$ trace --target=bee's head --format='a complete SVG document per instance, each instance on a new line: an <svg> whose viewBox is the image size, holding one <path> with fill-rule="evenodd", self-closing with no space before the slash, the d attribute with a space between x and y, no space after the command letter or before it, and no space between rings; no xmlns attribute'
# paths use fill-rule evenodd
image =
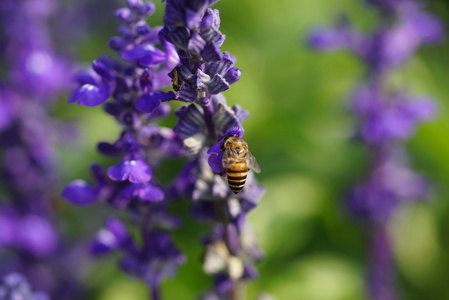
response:
<svg viewBox="0 0 449 300"><path fill-rule="evenodd" d="M247 148L247 145L245 141L241 138L237 136L228 136L223 139L222 147L221 147L223 152L226 148L227 149L233 152L237 155L243 155Z"/></svg>

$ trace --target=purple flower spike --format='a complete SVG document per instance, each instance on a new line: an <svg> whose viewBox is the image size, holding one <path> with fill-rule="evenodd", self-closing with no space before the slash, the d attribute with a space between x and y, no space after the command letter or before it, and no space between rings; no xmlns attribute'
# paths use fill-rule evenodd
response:
<svg viewBox="0 0 449 300"><path fill-rule="evenodd" d="M109 89L106 87L97 86L89 84L86 84L73 91L68 101L71 104L76 102L80 105L91 107L97 106L102 104L109 99Z"/></svg>
<svg viewBox="0 0 449 300"><path fill-rule="evenodd" d="M142 160L141 159L131 160L123 159L117 166L113 166L109 167L107 173L109 177L113 180L118 181L123 181L128 180L133 183L138 183L147 182L151 180L153 173L151 167Z"/></svg>
<svg viewBox="0 0 449 300"><path fill-rule="evenodd" d="M378 10L379 22L371 32L361 34L344 24L332 29L316 30L309 41L317 50L331 50L347 48L358 56L366 66L366 74L363 84L356 88L353 97L353 113L359 117L358 131L361 142L365 143L369 150L370 167L363 181L355 186L350 194L347 204L350 211L368 223L372 238L372 261L369 266L368 290L370 298L374 300L397 300L394 284L394 262L391 253L390 238L387 233L387 226L401 208L401 204L425 198L429 186L424 178L409 168L407 154L401 142L411 138L419 122L432 118L437 110L435 104L426 97L414 97L390 84L391 72L408 61L416 50L422 45L439 42L443 35L441 23L436 17L424 11L422 1L408 0L366 0ZM244 201L242 207L251 206L250 201Z"/></svg>
<svg viewBox="0 0 449 300"><path fill-rule="evenodd" d="M183 83L179 93L161 91L172 83L169 74L181 61L174 45L160 38L163 34L160 27L150 27L145 19L154 12L155 7L153 3L140 0L126 0L127 7L116 11L116 16L122 24L118 29L119 36L109 39L109 46L118 53L119 61L103 55L92 64L93 71L78 76L77 81L79 85L73 92L68 102L89 106L94 106L104 103L111 95L111 100L104 105L105 112L112 116L123 129L115 142L99 142L98 149L104 155L121 157L121 161L116 165L109 166L105 175L102 168L96 166L91 169L96 182L94 188L81 181L76 181L68 185L63 192L63 197L76 204L87 204L98 198L101 203L107 204L121 211L121 215L127 214L132 221L129 225L129 230L136 234L129 235L126 226L117 218L110 218L99 232L91 248L93 254L102 254L109 253L113 250L119 251L123 258L119 263L123 271L130 275L138 277L147 284L154 298L160 299L159 286L166 277L175 276L178 265L184 262L183 257L175 247L168 233L159 233L161 229L167 230L177 226L180 222L176 217L168 215L166 211L168 204L165 194L170 194L157 185L158 180L153 178L153 167L158 167L164 159L178 158L184 154L181 137L170 128L157 126L154 121L168 117L171 107L165 102L189 96L193 103L198 95L188 84ZM166 34L187 44L189 33L184 30L175 30ZM193 82L195 78L186 78L194 73L187 69L179 74L183 81ZM182 0L178 5L185 6Z"/></svg>
<svg viewBox="0 0 449 300"><path fill-rule="evenodd" d="M95 201L97 197L98 192L96 188L89 185L83 180L76 180L71 183L65 187L60 195L68 201L78 205L82 205L89 204Z"/></svg>
<svg viewBox="0 0 449 300"><path fill-rule="evenodd" d="M209 8L216 0L194 0L190 1L174 0L166 0L166 12L164 18L164 27L159 34L160 38L175 45L180 60L176 68L171 74L176 92L176 100L192 103L180 108L175 114L179 120L172 130L184 138L183 144L186 154L191 162L185 168L169 190L168 197L181 196L191 198L193 206L190 213L196 218L214 223L213 232L208 237L204 268L205 272L214 277L215 285L211 293L205 294L211 299L230 299L239 281L243 280L244 266L252 266L253 257L246 256L242 247L240 230L245 222L246 212L255 207L261 193L257 192L256 184L247 185L238 196L230 189L229 185L219 174L223 173L221 145L225 136L236 136L242 138L244 133L241 123L249 114L237 105L229 108L224 97L221 93L229 89L231 85L239 80L242 73L240 69L234 66L236 58L228 52L222 52L220 48L226 37L219 31L220 23L219 10ZM249 174L248 183L256 181Z"/></svg>

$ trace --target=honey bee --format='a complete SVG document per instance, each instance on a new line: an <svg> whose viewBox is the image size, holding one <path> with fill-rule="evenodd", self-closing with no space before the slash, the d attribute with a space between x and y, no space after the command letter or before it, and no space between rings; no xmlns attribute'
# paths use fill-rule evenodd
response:
<svg viewBox="0 0 449 300"><path fill-rule="evenodd" d="M250 169L258 173L262 170L261 169L257 161L248 148L248 145L245 140L237 136L226 136L221 145L221 151L223 154L222 162L223 174L227 172L228 184L232 191L237 195L242 190L246 182L247 174Z"/></svg>
<svg viewBox="0 0 449 300"><path fill-rule="evenodd" d="M171 73L172 77L172 86L174 91L179 91L181 85L179 81L178 74L178 70L176 66L172 71Z"/></svg>

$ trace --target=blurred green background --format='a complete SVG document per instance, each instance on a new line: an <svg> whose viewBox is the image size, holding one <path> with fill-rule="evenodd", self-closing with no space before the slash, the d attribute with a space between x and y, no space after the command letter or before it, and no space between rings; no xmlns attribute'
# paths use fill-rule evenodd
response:
<svg viewBox="0 0 449 300"><path fill-rule="evenodd" d="M354 132L355 118L347 112L348 95L363 76L364 66L348 52L318 53L308 48L304 41L307 31L318 25L332 25L337 15L344 11L361 28L370 28L376 21L376 13L358 0L259 0L223 0L214 5L221 13L221 30L227 37L222 49L230 52L238 59L236 64L243 72L242 78L225 95L230 105L237 103L252 114L244 123L245 137L263 169L258 178L267 189L259 207L249 214L249 221L256 231L266 257L258 266L261 278L247 285L247 300L266 292L278 299L331 300L367 300L364 289L368 240L365 226L348 216L342 207L346 191L364 176L367 156L366 149L351 140ZM449 77L449 46L447 42L420 49L410 62L398 71L395 78L414 93L433 95L440 104L437 119L420 126L415 135L407 144L413 167L432 180L432 190L427 199L402 207L392 224L394 253L397 264L397 286L403 299L449 299L449 187L449 91L447 82ZM68 104L62 99L54 111L55 116L70 119L80 126L82 133L79 139L63 149L61 168L65 183L79 177L89 179L88 166L92 161L107 163L95 150L97 141L115 141L120 129L110 117L104 114L101 107L89 108ZM181 267L178 277L167 281L163 286L164 299L193 299L210 285L211 281L201 270L199 236L208 229L207 225L190 220L187 214L188 203L181 203L176 210L184 214L185 227L175 232L175 240L188 257L187 263ZM118 272L113 255L97 262L93 272L86 274L86 284L93 289L92 299L109 300L148 299L145 285ZM98 24L71 49L86 65L103 53L111 53L107 48L108 38L115 34L117 25L113 15L114 5L125 5L116 0L95 17ZM82 232L99 228L103 221L101 216L111 212L98 205L87 207L77 207L64 203L73 227ZM429 8L445 22L449 21L449 3L445 0L429 2ZM161 24L165 4L156 1L157 11L148 21L153 26ZM170 165L170 174L175 174L182 161ZM176 119L170 118L164 124L171 127Z"/></svg>

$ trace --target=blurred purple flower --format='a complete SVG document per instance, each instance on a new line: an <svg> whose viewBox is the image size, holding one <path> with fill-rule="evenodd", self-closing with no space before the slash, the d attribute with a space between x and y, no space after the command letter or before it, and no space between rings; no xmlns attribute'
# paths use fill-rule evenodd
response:
<svg viewBox="0 0 449 300"><path fill-rule="evenodd" d="M362 61L370 66L369 71L379 73L385 72L406 62L413 54L419 46L426 44L432 44L441 41L443 37L443 28L441 23L435 16L420 9L419 1L409 0L401 0L399 1L372 1L375 5L384 8L389 5L387 2L400 2L404 5L394 13L396 21L391 27L387 22L378 26L377 30L369 34L365 34L356 29L345 16L341 17L335 28L323 28L313 29L310 33L308 39L309 45L317 50L328 51L347 49L356 54Z"/></svg>
<svg viewBox="0 0 449 300"><path fill-rule="evenodd" d="M0 299L12 299L41 300L48 300L50 299L48 295L42 292L33 292L26 278L22 274L16 273L10 273L4 277L0 281Z"/></svg>
<svg viewBox="0 0 449 300"><path fill-rule="evenodd" d="M66 226L55 205L55 194L59 184L57 166L57 146L69 130L69 126L51 118L49 114L49 108L58 98L60 94L67 91L70 85L69 78L74 66L61 52L61 47L56 47L53 42L49 24L50 18L55 25L60 8L56 0L27 0L21 1L5 0L0 7L0 64L4 67L0 87L0 167L1 189L3 193L0 203L0 250L1 254L0 277L11 271L22 272L36 288L43 289L52 297L68 299L76 299L82 293L76 278L81 266L73 267L82 260L82 256L73 257L70 262L61 258L68 253L68 248L75 247L70 239L64 235ZM0 299L45 299L36 296L21 294L20 290L26 292L19 280L16 287L6 287L6 296L0 295ZM60 272L69 266L72 272ZM69 285L75 288L69 294L67 289Z"/></svg>
<svg viewBox="0 0 449 300"><path fill-rule="evenodd" d="M371 157L371 163L366 180L358 184L350 194L348 206L351 211L366 220L373 229L372 236L372 262L369 267L369 294L373 299L384 300L396 299L393 281L393 260L390 247L390 242L386 232L388 222L403 203L425 198L429 185L424 178L410 169L406 152L400 143L411 138L419 122L431 119L436 113L436 105L430 97L416 97L403 90L388 85L388 77L389 73L409 60L417 49L422 45L436 43L443 39L443 30L441 22L433 15L423 10L423 2L418 0L366 0L379 11L379 24L372 32L363 34L356 29L346 20L339 22L336 28L313 30L309 38L310 45L319 50L328 50L347 49L355 53L366 66L366 76L364 81L355 91L352 98L352 111L359 118L358 135L369 148Z"/></svg>

